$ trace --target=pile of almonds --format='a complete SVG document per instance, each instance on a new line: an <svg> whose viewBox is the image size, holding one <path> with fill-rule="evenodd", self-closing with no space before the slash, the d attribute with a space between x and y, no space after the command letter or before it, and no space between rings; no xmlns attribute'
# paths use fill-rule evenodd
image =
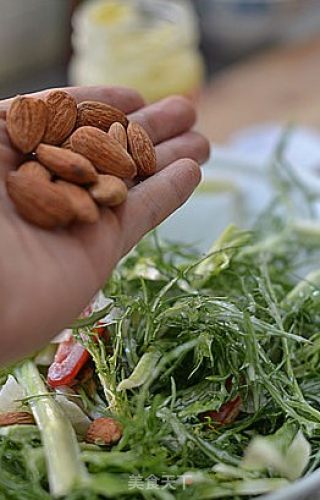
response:
<svg viewBox="0 0 320 500"><path fill-rule="evenodd" d="M24 96L19 96L14 99L7 113L6 120L8 133L13 146L23 154L23 161L17 171L9 173L6 183L7 191L19 214L26 220L36 225L47 229L69 225L74 222L95 223L100 217L98 206L115 207L123 203L127 199L128 189L125 180L142 179L155 173L156 167L156 158L154 146L149 136L140 124L129 121L123 112L109 105L94 101L85 101L78 105L73 97L65 91L53 90L43 99Z"/></svg>

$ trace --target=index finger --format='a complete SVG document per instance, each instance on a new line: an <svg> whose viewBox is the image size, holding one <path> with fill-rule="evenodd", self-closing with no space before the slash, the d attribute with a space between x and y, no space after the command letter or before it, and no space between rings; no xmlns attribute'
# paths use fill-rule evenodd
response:
<svg viewBox="0 0 320 500"><path fill-rule="evenodd" d="M145 105L144 101L140 94L135 90L123 87L97 86L92 86L90 87L68 87L57 89L50 89L26 95L34 97L45 97L51 90L63 90L71 94L75 99L79 103L86 100L93 100L103 102L116 107L127 113L131 113L139 109ZM0 118L5 116L5 113L14 98L10 98L2 101L0 101Z"/></svg>

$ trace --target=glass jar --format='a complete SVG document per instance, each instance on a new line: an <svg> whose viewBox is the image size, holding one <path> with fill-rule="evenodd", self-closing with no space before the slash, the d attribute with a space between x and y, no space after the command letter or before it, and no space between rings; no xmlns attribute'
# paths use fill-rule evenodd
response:
<svg viewBox="0 0 320 500"><path fill-rule="evenodd" d="M203 62L198 49L199 36L196 16L190 3L185 0L95 0L87 2L76 11L73 18L73 39L74 55L70 64L70 82L75 85L119 85L131 87L139 91L147 101L154 101L171 94L193 95L200 85L203 77Z"/></svg>

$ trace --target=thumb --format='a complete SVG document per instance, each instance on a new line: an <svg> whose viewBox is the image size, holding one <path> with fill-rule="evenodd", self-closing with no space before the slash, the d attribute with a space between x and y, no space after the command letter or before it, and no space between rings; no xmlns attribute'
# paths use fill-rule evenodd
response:
<svg viewBox="0 0 320 500"><path fill-rule="evenodd" d="M123 243L123 255L127 253L144 235L158 225L182 205L191 195L201 180L201 171L197 163L190 159L181 159L130 190L128 199L120 215L120 219L122 227L122 233L125 239Z"/></svg>

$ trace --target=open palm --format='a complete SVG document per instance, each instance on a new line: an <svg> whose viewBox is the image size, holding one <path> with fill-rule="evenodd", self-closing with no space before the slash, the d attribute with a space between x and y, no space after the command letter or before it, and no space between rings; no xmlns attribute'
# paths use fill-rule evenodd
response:
<svg viewBox="0 0 320 500"><path fill-rule="evenodd" d="M143 235L157 225L183 203L191 194L201 178L198 164L205 160L208 154L208 143L202 136L190 130L195 120L195 113L190 103L182 97L173 97L145 107L141 98L133 91L117 88L68 88L79 103L83 100L97 100L111 104L130 114L130 118L141 123L150 134L156 145L158 173L153 177L133 187L125 204L115 210L105 209L99 222L94 225L75 225L70 229L61 229L53 231L42 230L23 221L16 213L6 194L4 181L8 170L16 167L20 160L18 153L13 149L8 138L2 112L11 101L0 101L0 300L0 362L6 362L37 349L77 317L110 274L116 264L139 240Z"/></svg>

